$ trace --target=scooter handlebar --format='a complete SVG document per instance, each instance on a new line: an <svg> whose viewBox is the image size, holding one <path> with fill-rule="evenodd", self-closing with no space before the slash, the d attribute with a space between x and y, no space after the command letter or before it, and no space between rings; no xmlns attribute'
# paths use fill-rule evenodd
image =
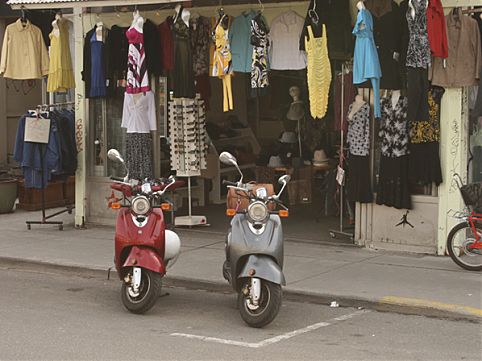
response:
<svg viewBox="0 0 482 361"><path fill-rule="evenodd" d="M234 186L236 187L239 185L237 184L239 183L226 180L223 180L222 183L224 185Z"/></svg>
<svg viewBox="0 0 482 361"><path fill-rule="evenodd" d="M117 177L111 176L110 179L116 181L120 182L124 182L124 178Z"/></svg>

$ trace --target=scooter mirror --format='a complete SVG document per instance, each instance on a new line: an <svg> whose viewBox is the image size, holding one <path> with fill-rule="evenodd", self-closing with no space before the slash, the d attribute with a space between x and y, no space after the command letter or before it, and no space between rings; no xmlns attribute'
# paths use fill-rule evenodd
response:
<svg viewBox="0 0 482 361"><path fill-rule="evenodd" d="M282 176L281 176L278 181L278 183L282 185L288 183L290 181L291 177L291 176L287 174Z"/></svg>
<svg viewBox="0 0 482 361"><path fill-rule="evenodd" d="M232 165L237 166L237 161L235 157L231 154L228 152L222 152L219 157L219 160L223 163L228 165Z"/></svg>
<svg viewBox="0 0 482 361"><path fill-rule="evenodd" d="M124 163L124 160L120 154L118 150L114 149L110 149L107 154L108 158L113 161L117 162Z"/></svg>

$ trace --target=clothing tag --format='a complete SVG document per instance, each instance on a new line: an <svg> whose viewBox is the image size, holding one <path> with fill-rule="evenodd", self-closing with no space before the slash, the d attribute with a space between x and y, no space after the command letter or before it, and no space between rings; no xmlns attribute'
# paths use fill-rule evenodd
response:
<svg viewBox="0 0 482 361"><path fill-rule="evenodd" d="M24 142L30 142L47 144L49 141L50 127L50 123L51 123L50 119L28 117L25 121L25 125Z"/></svg>
<svg viewBox="0 0 482 361"><path fill-rule="evenodd" d="M345 171L339 165L337 169L337 174L336 179L338 183L340 186L344 185L345 175Z"/></svg>
<svg viewBox="0 0 482 361"><path fill-rule="evenodd" d="M106 87L109 87L110 81L109 79L106 79Z"/></svg>

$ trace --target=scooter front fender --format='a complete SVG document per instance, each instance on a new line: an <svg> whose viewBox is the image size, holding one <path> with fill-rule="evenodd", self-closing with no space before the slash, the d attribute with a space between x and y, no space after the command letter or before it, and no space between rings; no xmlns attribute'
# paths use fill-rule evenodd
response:
<svg viewBox="0 0 482 361"><path fill-rule="evenodd" d="M133 246L130 251L122 267L122 268L129 267L139 267L144 268L163 275L165 274L165 265L164 261L161 256L152 249L147 247L143 247Z"/></svg>
<svg viewBox="0 0 482 361"><path fill-rule="evenodd" d="M258 255L254 254L248 256L245 263L242 268L242 269L237 278L243 278L256 277L273 283L282 285L286 285L285 277L280 267L271 257L264 255ZM249 273L250 269L255 271L254 275Z"/></svg>

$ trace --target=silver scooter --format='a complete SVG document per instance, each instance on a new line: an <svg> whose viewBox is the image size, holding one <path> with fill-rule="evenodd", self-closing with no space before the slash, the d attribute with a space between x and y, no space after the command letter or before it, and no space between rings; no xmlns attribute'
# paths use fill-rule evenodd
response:
<svg viewBox="0 0 482 361"><path fill-rule="evenodd" d="M243 210L239 209L227 209L226 213L233 218L227 236L225 248L226 259L223 265L223 276L238 294L238 306L242 319L251 327L262 327L272 322L279 312L282 301L282 291L281 286L286 284L283 272L283 235L280 217L288 217L288 208L280 202L279 198L290 179L290 175L284 175L278 180L282 187L279 193L274 195L269 195L266 188L255 187L254 183L243 183L243 175L234 156L227 152L222 152L219 157L220 161L225 164L236 167L242 178L237 182L222 181L228 188L233 189L237 197L249 200L247 208ZM275 211L273 205L279 206L281 210Z"/></svg>

